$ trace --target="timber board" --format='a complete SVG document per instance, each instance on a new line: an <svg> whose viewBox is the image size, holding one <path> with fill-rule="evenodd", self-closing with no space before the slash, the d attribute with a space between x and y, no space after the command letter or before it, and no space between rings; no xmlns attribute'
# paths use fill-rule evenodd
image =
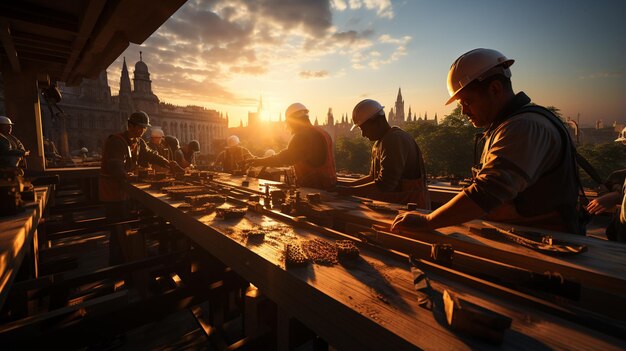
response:
<svg viewBox="0 0 626 351"><path fill-rule="evenodd" d="M352 264L329 266L311 265L301 268L285 268L281 259L284 241L288 240L321 237L318 233L288 226L271 218L249 211L244 219L237 221L216 220L214 214L194 217L189 216L174 208L181 204L157 192L147 189L147 185L136 184L128 187L130 196L169 221L199 245L255 285L276 303L339 349L455 349L484 348L488 345L456 335L437 322L431 312L418 307L407 262L375 252L362 249L360 259ZM556 317L519 307L472 289L441 280L440 284L447 286L468 300L479 305L492 304L494 310L514 318L512 330L505 334L504 349L518 348L535 349L539 346L554 348L566 348L575 345L586 345L592 348L605 349L619 348L619 341ZM243 231L258 226L273 228L272 232L261 244L245 242Z"/></svg>

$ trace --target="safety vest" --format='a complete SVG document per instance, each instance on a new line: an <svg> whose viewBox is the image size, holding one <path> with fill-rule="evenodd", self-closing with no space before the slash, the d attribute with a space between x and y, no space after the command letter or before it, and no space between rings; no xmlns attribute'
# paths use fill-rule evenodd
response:
<svg viewBox="0 0 626 351"><path fill-rule="evenodd" d="M320 128L313 126L309 127L324 138L326 150L326 155L324 163L319 166L313 166L302 160L293 165L296 178L296 185L303 187L308 187L320 189L328 189L334 187L337 181L334 156L332 144L332 140L328 134Z"/></svg>
<svg viewBox="0 0 626 351"><path fill-rule="evenodd" d="M236 146L234 147L227 147L224 151L224 156L222 164L223 171L228 172L235 170L240 168L239 164L244 160L244 151L243 147Z"/></svg>
<svg viewBox="0 0 626 351"><path fill-rule="evenodd" d="M536 182L518 194L512 202L506 203L495 209L487 215L485 219L578 234L584 234L584 229L579 211L578 196L581 188L579 179L574 147L568 132L562 122L548 110L540 106L534 105L525 105L502 119L499 124L512 117L524 113L534 113L542 115L554 125L561 137L562 153L560 162L552 169L541 175ZM487 137L487 148L492 143L493 133Z"/></svg>

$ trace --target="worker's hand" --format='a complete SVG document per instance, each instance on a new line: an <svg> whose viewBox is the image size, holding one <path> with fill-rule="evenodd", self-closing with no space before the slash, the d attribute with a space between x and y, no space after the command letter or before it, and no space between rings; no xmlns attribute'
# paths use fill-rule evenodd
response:
<svg viewBox="0 0 626 351"><path fill-rule="evenodd" d="M406 212L399 215L395 218L391 227L391 232L399 232L402 230L407 230L407 231L419 229L431 229L429 225L428 216L417 212Z"/></svg>
<svg viewBox="0 0 626 351"><path fill-rule="evenodd" d="M610 192L605 194L590 201L587 207L587 211L591 214L598 214L603 212L612 210L615 206L621 202L621 194L617 192Z"/></svg>
<svg viewBox="0 0 626 351"><path fill-rule="evenodd" d="M170 161L169 165L170 169L171 172L175 174L183 174L185 173L185 169L180 166L176 161Z"/></svg>

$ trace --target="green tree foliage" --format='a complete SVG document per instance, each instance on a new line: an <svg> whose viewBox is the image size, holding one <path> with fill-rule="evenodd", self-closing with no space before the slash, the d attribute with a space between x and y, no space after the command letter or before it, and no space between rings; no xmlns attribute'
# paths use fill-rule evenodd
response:
<svg viewBox="0 0 626 351"><path fill-rule="evenodd" d="M610 173L617 170L626 169L626 146L619 143L611 142L613 143L595 144L586 144L578 147L577 150L579 154L589 161L590 164L595 168L602 179L606 179ZM585 171L581 169L580 174L581 181L585 187L596 187L598 184L593 181L586 173Z"/></svg>
<svg viewBox="0 0 626 351"><path fill-rule="evenodd" d="M470 124L466 117L462 114L460 105L457 106L450 115L446 116L440 125L426 124L422 124L414 122L407 125L406 130L414 136L423 154L427 173L433 176L444 176L467 177L471 175L470 169L473 164L474 152L474 136L479 131Z"/></svg>
<svg viewBox="0 0 626 351"><path fill-rule="evenodd" d="M338 171L347 171L353 173L368 174L370 169L372 144L366 139L361 137L353 138L340 137L336 140L335 147L335 155L336 167Z"/></svg>

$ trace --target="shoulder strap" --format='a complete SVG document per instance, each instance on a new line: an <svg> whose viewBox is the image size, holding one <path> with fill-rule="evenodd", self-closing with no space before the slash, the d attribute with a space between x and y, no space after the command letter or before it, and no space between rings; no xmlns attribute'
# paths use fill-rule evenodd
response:
<svg viewBox="0 0 626 351"><path fill-rule="evenodd" d="M545 117L554 124L561 130L564 130L565 135L568 139L574 154L577 163L593 180L599 184L602 184L603 182L597 171L595 169L583 156L578 153L571 139L563 122L549 110L544 107L537 105L527 105L513 114L516 115L528 112L532 112L543 115Z"/></svg>

